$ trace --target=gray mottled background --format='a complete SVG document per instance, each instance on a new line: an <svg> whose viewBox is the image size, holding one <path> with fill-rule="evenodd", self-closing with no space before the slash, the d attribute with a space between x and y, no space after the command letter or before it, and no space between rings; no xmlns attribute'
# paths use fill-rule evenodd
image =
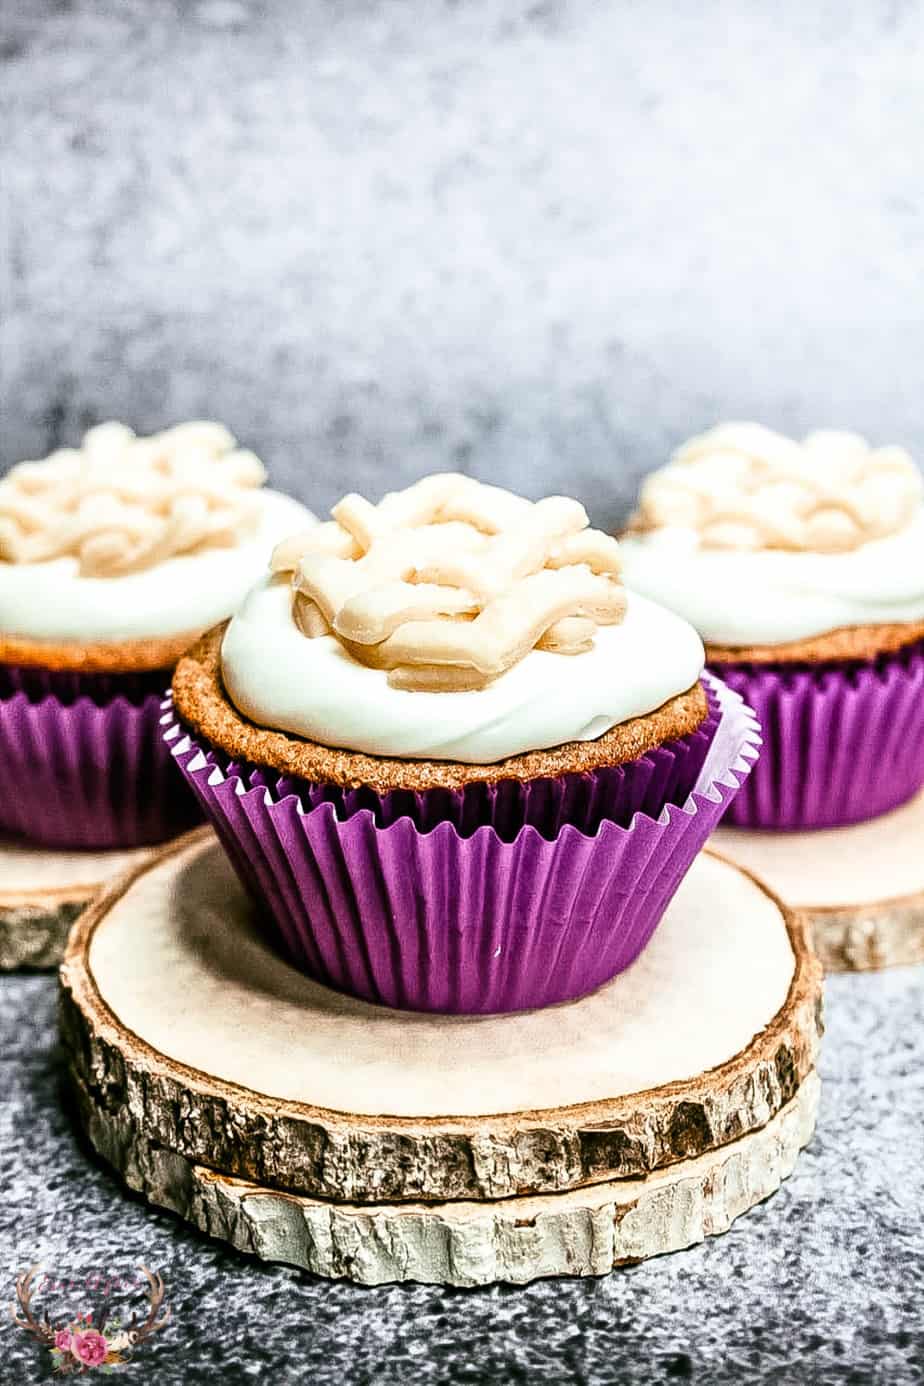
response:
<svg viewBox="0 0 924 1386"><path fill-rule="evenodd" d="M189 415L219 416L267 458L274 480L325 509L348 485L379 492L391 481L451 465L525 488L579 493L602 523L622 516L638 476L679 439L722 416L752 416L791 431L831 422L924 450L920 368L924 353L924 6L899 0L817 0L813 3L547 0L327 0L4 0L2 90L9 109L3 180L6 243L2 356L2 462L39 454L105 416L120 416L143 431Z"/></svg>
<svg viewBox="0 0 924 1386"><path fill-rule="evenodd" d="M268 459L273 479L323 508L350 485L375 492L436 467L458 466L529 489L578 493L602 523L621 518L639 475L681 437L723 416L753 416L793 432L829 422L924 450L921 367L924 356L924 6L887 0L835 3L615 3L249 0L2 0L2 464L42 453L111 415L146 431L192 414L220 417ZM60 1099L51 978L0 977L0 1290L7 1301L15 1272L36 1259L63 1278L151 1263L165 1272L176 1321L131 1367L134 1379L178 1386L259 1379L274 1383L575 1383L907 1383L924 1381L924 1030L924 968L831 982L820 1131L785 1188L719 1240L603 1279L467 1292L411 1287L362 1290L247 1261L127 1196L79 1142ZM8 1322L0 1331L0 1383L47 1380L48 1360ZM81 1296L65 1291L51 1311L77 1309Z"/></svg>

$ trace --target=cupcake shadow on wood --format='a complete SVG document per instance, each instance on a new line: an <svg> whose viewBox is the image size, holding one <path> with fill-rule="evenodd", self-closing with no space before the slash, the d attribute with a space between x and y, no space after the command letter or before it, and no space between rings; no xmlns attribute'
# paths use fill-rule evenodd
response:
<svg viewBox="0 0 924 1386"><path fill-rule="evenodd" d="M367 999L410 1009L471 1013L514 1011L582 996L628 966L645 946L691 862L751 768L759 740L754 720L736 695L702 672L703 645L685 621L622 589L616 541L589 529L583 507L562 497L533 503L459 476L442 474L372 505L349 496L335 508L333 521L284 543L228 628L213 631L180 661L163 721L166 740L280 948L313 978Z"/></svg>
<svg viewBox="0 0 924 1386"><path fill-rule="evenodd" d="M198 633L229 613L263 566L274 542L309 516L302 506L261 486L266 476L256 456L237 448L233 437L217 423L188 423L145 439L114 422L89 431L79 449L63 449L42 461L21 463L0 482L0 833L50 847L112 849L158 842L199 820L197 804L165 753L159 731L160 705L177 657Z"/></svg>

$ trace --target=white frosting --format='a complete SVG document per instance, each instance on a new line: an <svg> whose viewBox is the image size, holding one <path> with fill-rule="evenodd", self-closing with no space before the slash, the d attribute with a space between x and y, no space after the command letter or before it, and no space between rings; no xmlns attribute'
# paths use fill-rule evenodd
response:
<svg viewBox="0 0 924 1386"><path fill-rule="evenodd" d="M74 555L36 563L0 563L0 634L38 640L100 642L164 637L201 631L229 616L266 566L275 543L296 529L304 528L316 518L294 499L268 489L255 493L261 512L257 531L232 547L208 549L193 555L173 557L151 567L121 576L89 577L79 574L79 561Z"/></svg>
<svg viewBox="0 0 924 1386"><path fill-rule="evenodd" d="M676 615L636 595L630 597L623 623L598 629L592 650L572 657L535 649L496 681L477 691L431 693L390 687L386 671L369 668L352 658L332 635L307 640L293 622L290 585L281 577L266 577L249 593L227 630L222 647L222 669L226 691L240 711L260 726L293 733L326 745L377 755L487 764L524 752L597 737L621 722L649 713L696 683L704 663L703 645L693 629Z"/></svg>
<svg viewBox="0 0 924 1386"><path fill-rule="evenodd" d="M627 536L620 542L625 585L675 610L695 626L706 641L727 645L782 644L817 636L842 627L924 620L924 507L909 526L897 533L843 553L818 553L775 550L717 550L702 547L699 535L692 529L669 527L639 536Z"/></svg>

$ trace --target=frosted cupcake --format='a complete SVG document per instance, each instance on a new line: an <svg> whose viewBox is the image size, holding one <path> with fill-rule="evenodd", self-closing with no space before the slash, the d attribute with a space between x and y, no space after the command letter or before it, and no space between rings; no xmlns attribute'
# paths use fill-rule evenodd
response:
<svg viewBox="0 0 924 1386"><path fill-rule="evenodd" d="M751 764L756 739L753 721L736 698L714 680L702 681L702 641L685 621L622 588L616 541L588 528L583 506L561 497L533 503L464 477L438 474L374 505L351 495L334 508L333 521L284 543L228 627L214 630L180 660L173 683L176 716L167 739L244 881L261 907L263 927L300 968L336 988L392 1006L455 1012L505 1012L584 994L630 964L648 940L686 870Z"/></svg>
<svg viewBox="0 0 924 1386"><path fill-rule="evenodd" d="M801 444L754 424L725 424L687 442L664 468L647 479L622 549L627 585L683 614L705 638L708 664L757 711L765 741L759 766L730 808L727 820L740 826L798 830L845 825L883 814L913 796L924 784L924 510L921 475L903 448L872 448L855 434L831 431L812 432Z"/></svg>
<svg viewBox="0 0 924 1386"><path fill-rule="evenodd" d="M309 521L309 512L285 496L261 488L266 477L257 457L238 448L226 428L205 422L185 424L151 437L137 439L130 429L112 422L89 431L79 449L63 449L43 460L18 464L0 482L0 831L54 846L106 848L160 841L198 818L195 802L166 754L159 731L160 704L178 656L203 630L229 614L263 568L278 537Z"/></svg>

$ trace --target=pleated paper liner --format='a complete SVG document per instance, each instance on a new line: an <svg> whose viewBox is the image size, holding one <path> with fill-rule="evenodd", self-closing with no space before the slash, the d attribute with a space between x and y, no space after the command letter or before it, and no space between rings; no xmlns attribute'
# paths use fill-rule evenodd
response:
<svg viewBox="0 0 924 1386"><path fill-rule="evenodd" d="M377 827L388 827L400 817L410 817L421 832L428 832L440 822L452 822L462 837L470 837L478 828L490 823L503 841L512 841L527 822L551 841L566 822L591 835L606 818L627 827L637 811L656 817L667 803L683 804L694 788L721 717L716 694L706 686L708 709L704 723L692 734L668 742L625 764L557 778L470 783L460 790L394 791L381 796L369 787L349 789L291 778L208 751L210 762L219 765L226 778L238 778L246 787L265 786L277 801L295 793L307 811L329 802L341 822L364 810L372 812Z"/></svg>
<svg viewBox="0 0 924 1386"><path fill-rule="evenodd" d="M46 667L0 663L0 703L22 692L31 702L38 702L50 695L55 696L64 706L85 698L101 707L118 696L138 705L149 695L156 694L163 700L165 688L169 686L172 671L167 669L139 672L110 673L69 670L52 670Z"/></svg>
<svg viewBox="0 0 924 1386"><path fill-rule="evenodd" d="M147 675L88 675L4 665L0 667L0 832L50 847L98 849L129 847L162 841L202 821L197 804L163 743L160 725L163 688L169 681L169 670Z"/></svg>
<svg viewBox="0 0 924 1386"><path fill-rule="evenodd" d="M260 925L296 965L321 982L364 999L394 1007L453 1013L498 1013L540 1007L586 994L631 964L645 946L686 871L752 767L761 738L753 716L737 696L711 677L707 682L719 705L719 719L692 791L682 805L667 803L656 816L636 811L628 827L604 818L590 835L562 818L560 805L550 803L550 815L561 825L551 837L530 821L508 842L488 823L465 836L447 819L424 831L406 814L380 827L373 809L361 808L342 820L328 799L311 806L293 792L280 799L266 783L249 786L185 732L167 703L164 715L165 737L254 900Z"/></svg>
<svg viewBox="0 0 924 1386"><path fill-rule="evenodd" d="M924 785L924 646L923 642L873 661L811 666L715 665L712 669L754 709L761 725L764 742L760 761L729 809L726 822L740 827L797 830L846 826L876 817L911 799Z"/></svg>

